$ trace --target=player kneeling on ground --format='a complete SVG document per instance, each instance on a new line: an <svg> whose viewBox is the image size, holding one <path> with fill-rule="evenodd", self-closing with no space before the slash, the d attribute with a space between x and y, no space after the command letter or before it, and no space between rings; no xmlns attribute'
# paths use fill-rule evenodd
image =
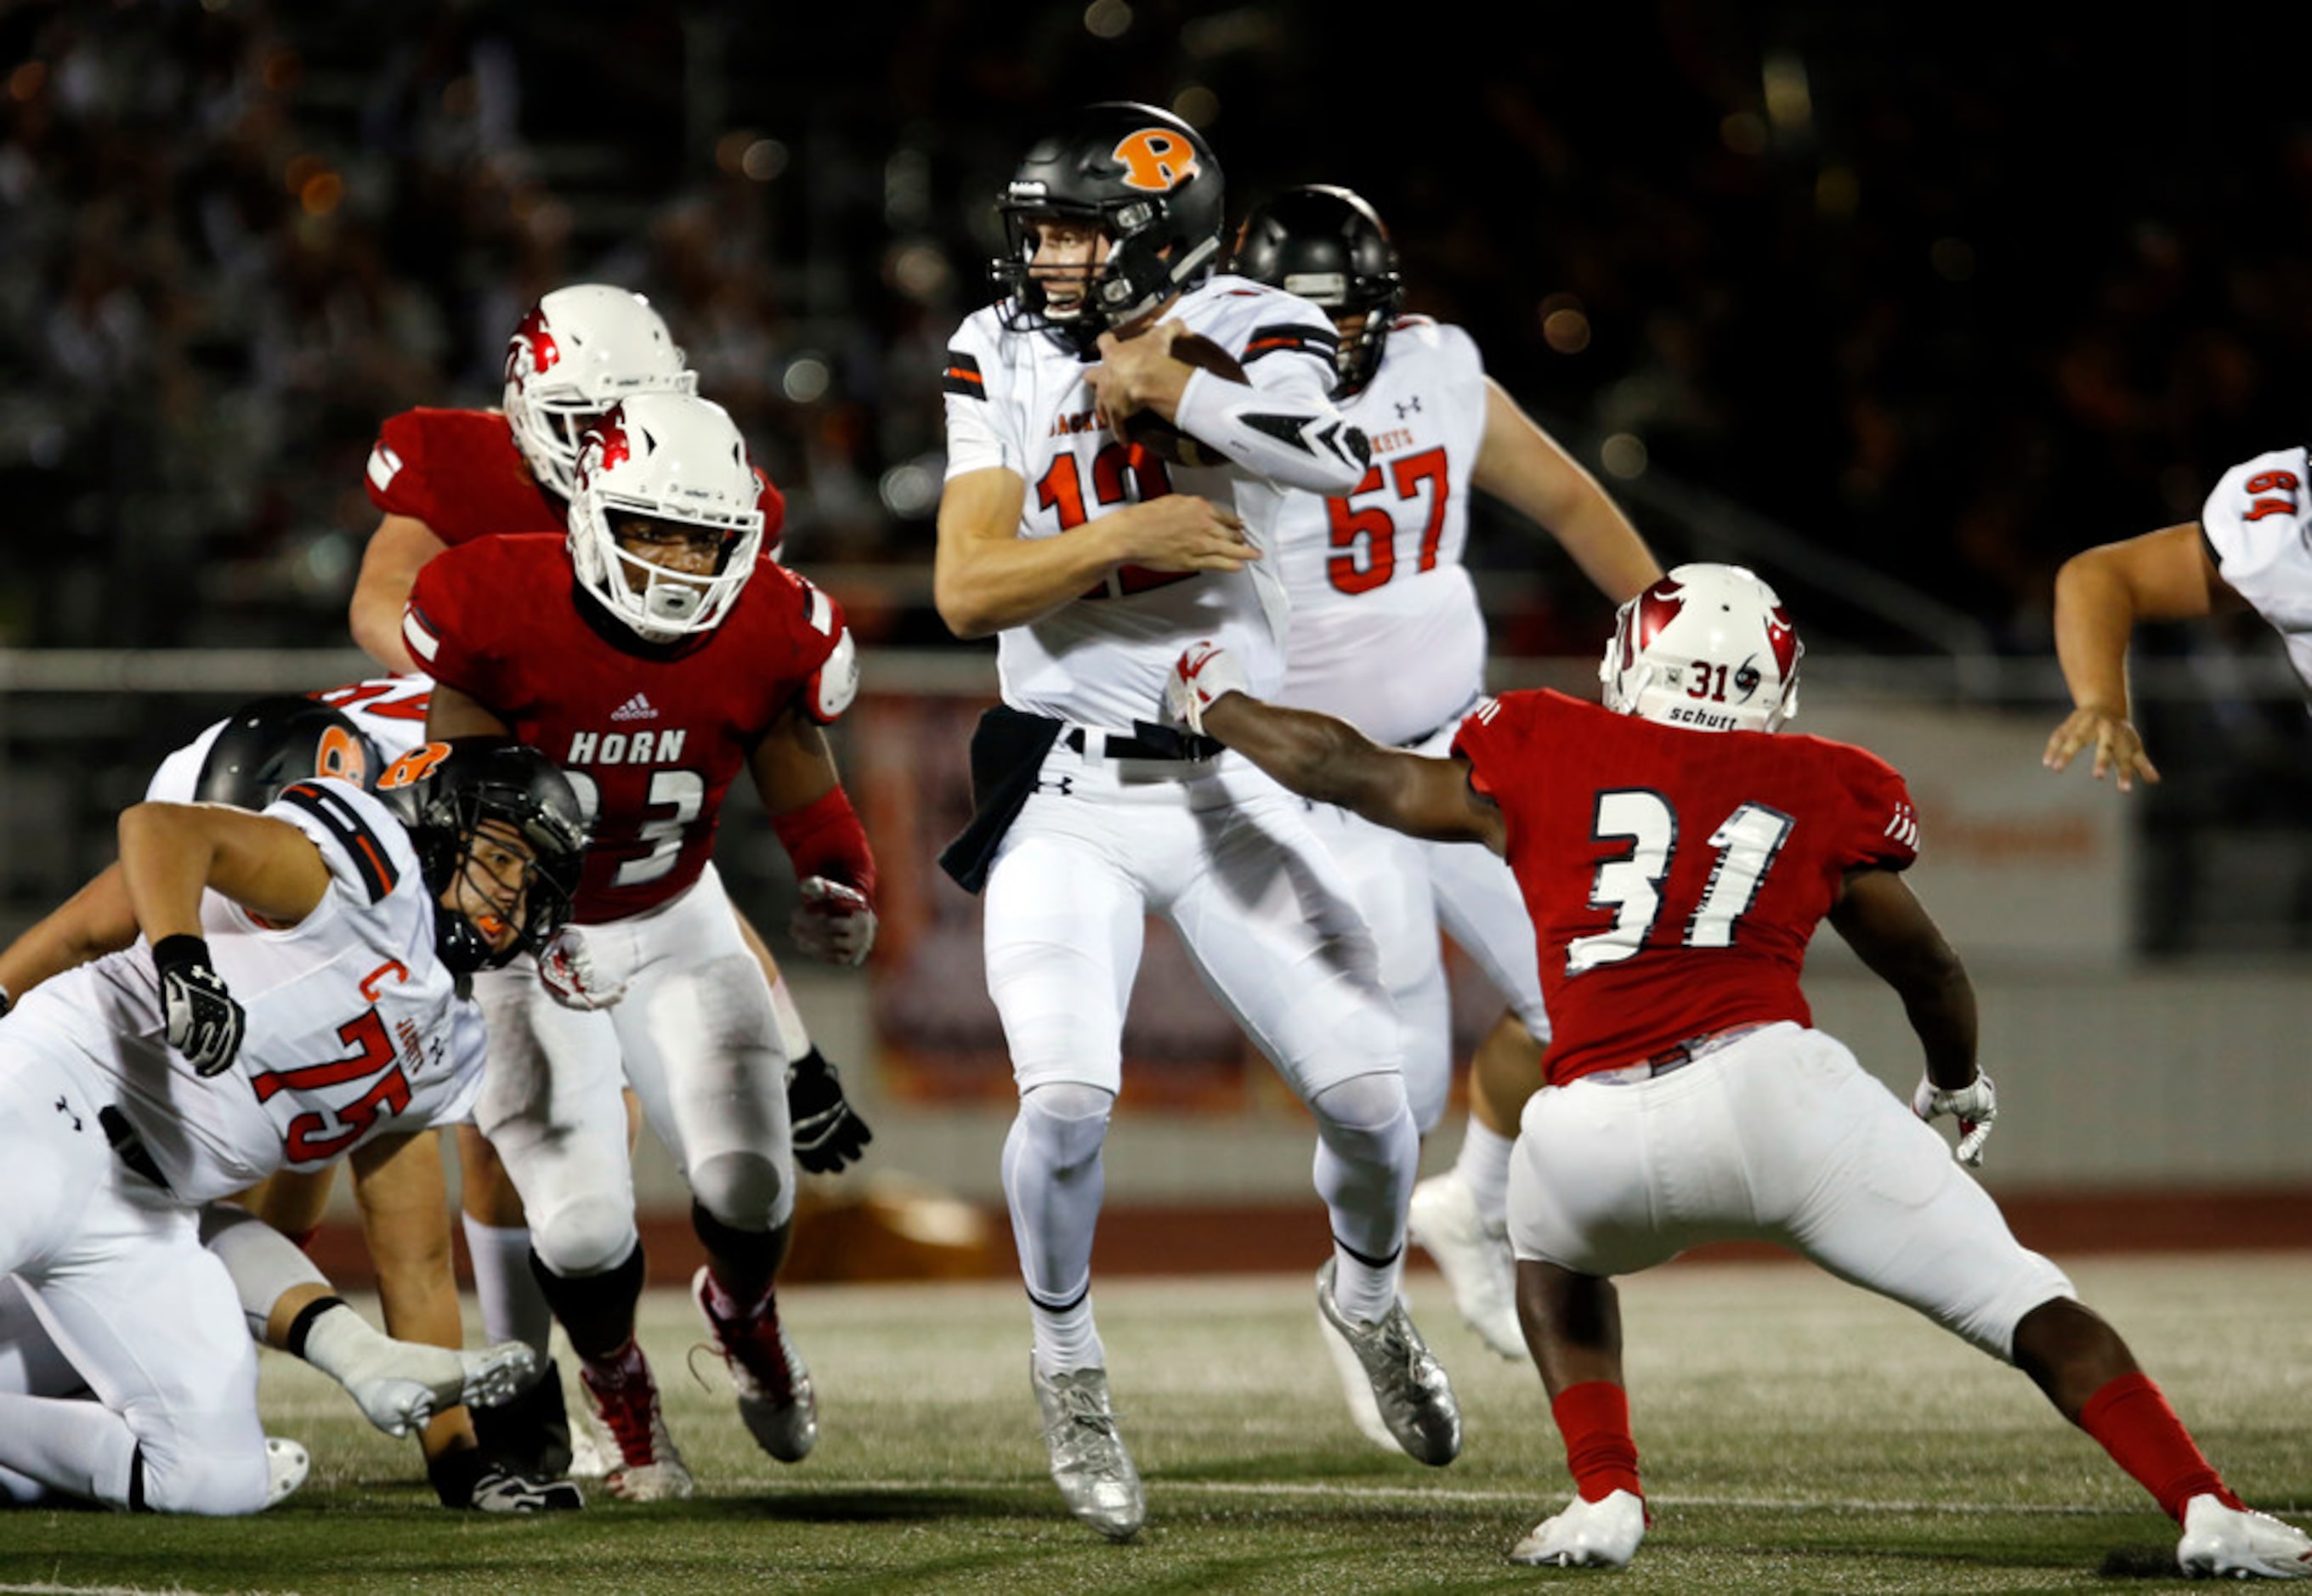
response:
<svg viewBox="0 0 2312 1596"><path fill-rule="evenodd" d="M422 1131L466 1116L481 1087L483 1024L465 977L550 937L565 919L585 842L579 807L566 779L533 748L493 738L421 749L387 778L401 813L353 784L328 778L291 782L260 815L217 805L137 804L120 817L120 858L59 911L54 942L113 950L28 990L0 1027L0 1269L34 1310L7 1325L48 1345L0 1346L0 1368L18 1376L0 1391L0 1482L133 1508L212 1514L250 1513L277 1497L256 1404L257 1364L231 1278L198 1237L198 1208L282 1169L312 1170L342 1156L366 1180L407 1154ZM60 1400L68 1371L99 1400Z"/></svg>
<svg viewBox="0 0 2312 1596"><path fill-rule="evenodd" d="M1686 565L1624 606L1602 666L1605 708L1546 692L1513 693L1482 703L1441 760L1376 746L1344 721L1255 701L1225 652L1202 644L1182 655L1167 693L1175 718L1241 752L1290 789L1419 837L1482 842L1510 859L1536 924L1546 1005L1557 1028L1546 1086L1527 1105L1512 1164L1510 1208L1521 1324L1563 1435L1578 1495L1511 1552L1519 1564L1620 1567L1631 1561L1648 1523L1624 1384L1616 1275L1649 1268L1703 1240L1771 1240L1921 1313L2027 1375L2178 1521L2185 1574L2312 1577L2312 1537L2238 1502L2112 1328L2080 1303L2059 1269L2016 1242L1989 1195L1952 1163L1921 1120L1956 1115L1960 1163L1979 1164L1996 1101L1976 1063L1975 999L1962 965L1899 874L1916 858L1917 818L1900 775L1863 750L1819 738L1770 737L1795 708L1798 636L1770 589L1738 567ZM1826 919L1900 995L1927 1058L1908 1113L1837 1041L1814 1028L1798 981L1808 939Z"/></svg>

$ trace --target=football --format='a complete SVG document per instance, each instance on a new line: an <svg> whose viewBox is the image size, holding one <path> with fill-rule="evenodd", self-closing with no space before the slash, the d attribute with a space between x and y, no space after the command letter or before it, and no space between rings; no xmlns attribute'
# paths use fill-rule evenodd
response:
<svg viewBox="0 0 2312 1596"><path fill-rule="evenodd" d="M1125 419L1122 429L1124 439L1169 463L1192 468L1213 467L1226 464L1225 457L1209 445L1178 428L1152 411L1143 409ZM1170 353L1178 360L1238 383L1248 381L1241 365L1223 346L1201 334L1182 333L1170 346Z"/></svg>

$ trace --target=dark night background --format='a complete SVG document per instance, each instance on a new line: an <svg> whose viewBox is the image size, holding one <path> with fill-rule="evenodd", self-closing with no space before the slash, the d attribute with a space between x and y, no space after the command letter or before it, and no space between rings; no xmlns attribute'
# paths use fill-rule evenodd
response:
<svg viewBox="0 0 2312 1596"><path fill-rule="evenodd" d="M2000 650L2042 653L2052 570L2075 548L2188 518L2225 465L2295 439L2312 284L2305 251L2312 143L2279 70L2220 10L2191 7L2149 31L2043 22L2030 33L1944 9L1670 4L1393 13L1316 4L640 7L211 4L19 4L0 14L0 478L20 528L0 627L9 645L335 644L359 545L374 521L359 469L379 419L410 404L493 402L504 336L530 298L561 281L607 278L647 291L792 495L792 559L843 569L887 641L938 641L920 597L941 438L933 368L948 330L983 296L993 193L1024 145L1055 112L1090 98L1134 97L1177 108L1208 132L1229 174L1232 216L1278 184L1329 179L1361 188L1394 226L1418 308L1468 326L1507 387L1597 470L1671 557L1686 552L1675 518L1648 510L1663 484L1713 494L1978 620ZM1599 615L1561 558L1486 517L1478 542L1504 650L1587 652ZM1825 595L1800 598L1817 630L1896 651L1914 647Z"/></svg>

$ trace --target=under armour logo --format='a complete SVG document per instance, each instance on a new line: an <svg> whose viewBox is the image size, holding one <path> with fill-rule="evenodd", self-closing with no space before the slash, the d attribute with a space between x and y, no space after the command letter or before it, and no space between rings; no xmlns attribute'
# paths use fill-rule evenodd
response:
<svg viewBox="0 0 2312 1596"><path fill-rule="evenodd" d="M1423 407L1417 396L1406 400L1393 402L1398 419L1402 420L1413 414L1419 413Z"/></svg>
<svg viewBox="0 0 2312 1596"><path fill-rule="evenodd" d="M83 1122L79 1116L72 1111L67 1099L60 1095L55 1103L56 1110L72 1120L73 1128L75 1132L82 1131Z"/></svg>
<svg viewBox="0 0 2312 1596"><path fill-rule="evenodd" d="M1038 792L1052 791L1061 796L1073 796L1073 775L1064 774L1054 780L1038 779L1034 790Z"/></svg>

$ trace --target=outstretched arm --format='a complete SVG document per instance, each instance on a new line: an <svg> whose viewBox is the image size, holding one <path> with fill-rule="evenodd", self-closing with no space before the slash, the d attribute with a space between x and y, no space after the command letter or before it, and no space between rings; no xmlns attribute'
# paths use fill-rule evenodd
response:
<svg viewBox="0 0 2312 1596"><path fill-rule="evenodd" d="M2056 579L2054 622L2058 657L2076 708L2049 738L2043 763L2050 769L2062 771L2081 750L2093 746L2095 779L2114 772L2120 791L2132 791L2136 774L2154 783L2160 779L2131 721L2125 653L2137 622L2184 620L2242 607L2242 602L2219 575L2199 524L2194 521L2087 550L2066 561Z"/></svg>
<svg viewBox="0 0 2312 1596"><path fill-rule="evenodd" d="M1435 759L1376 745L1346 721L1317 712L1282 708L1252 697L1235 684L1241 679L1224 650L1198 644L1176 666L1167 709L1173 718L1243 754L1287 789L1310 799L1338 805L1379 824L1428 840L1483 842L1497 853L1506 852L1505 829L1499 807L1471 785L1467 763L1458 758Z"/></svg>
<svg viewBox="0 0 2312 1596"><path fill-rule="evenodd" d="M1661 569L1636 530L1596 480L1517 405L1498 382L1487 378L1485 427L1471 477L1473 486L1498 498L1551 533L1595 587L1615 605L1626 602L1661 577Z"/></svg>
<svg viewBox="0 0 2312 1596"><path fill-rule="evenodd" d="M1840 899L1828 916L1831 924L1871 971L1895 990L1924 1050L1928 1077L1940 1089L1965 1087L1976 1077L1977 1010L1971 981L1957 955L1899 873L1875 867L1849 873Z"/></svg>

